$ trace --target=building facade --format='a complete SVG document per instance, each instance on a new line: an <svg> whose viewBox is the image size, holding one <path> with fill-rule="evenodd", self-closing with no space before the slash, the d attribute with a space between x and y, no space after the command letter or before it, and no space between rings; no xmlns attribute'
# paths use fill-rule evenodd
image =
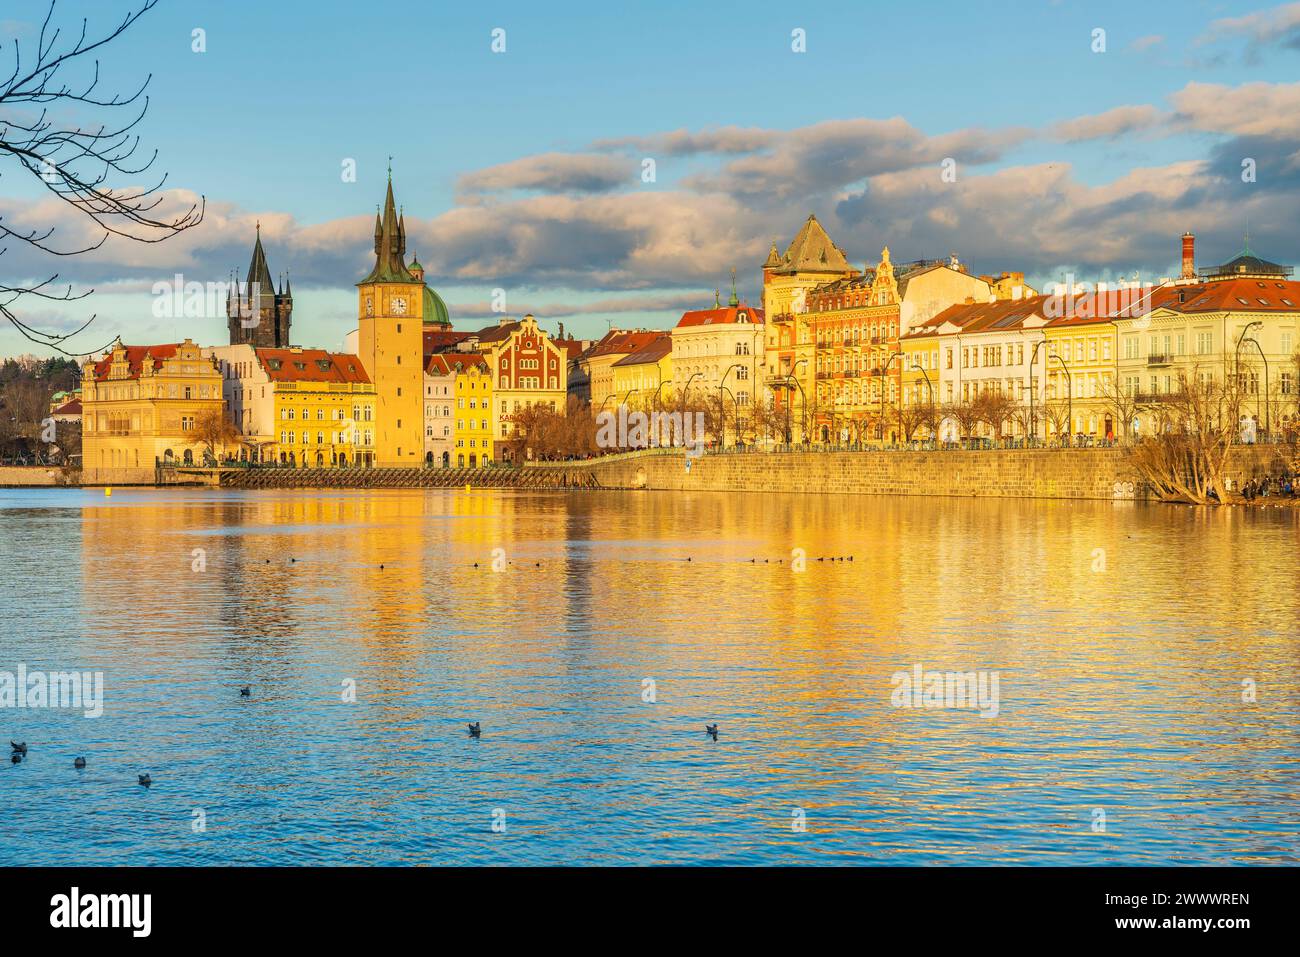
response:
<svg viewBox="0 0 1300 957"><path fill-rule="evenodd" d="M155 475L155 464L202 464L206 447L190 434L201 417L224 410L221 372L193 341L187 339L180 343L130 347L118 341L103 357L86 361L82 368L82 449L83 481L87 483L152 483Z"/></svg>
<svg viewBox="0 0 1300 957"><path fill-rule="evenodd" d="M455 407L455 424L453 432L454 463L457 468L485 467L494 461L493 395L495 383L489 365L483 357L471 355L454 355L449 358L451 370L454 377Z"/></svg>
<svg viewBox="0 0 1300 957"><path fill-rule="evenodd" d="M492 419L494 440L507 440L518 428L512 417L529 406L539 405L561 413L566 409L568 350L556 343L537 323L535 317L530 314L517 321L502 320L498 325L485 328L477 333L477 348L490 374L494 407ZM509 456L509 446L503 441L493 441L491 448L500 449L503 456Z"/></svg>
<svg viewBox="0 0 1300 957"><path fill-rule="evenodd" d="M375 464L374 440L376 407L375 388L358 356L305 348L265 349L241 345L208 349L223 374L223 391L231 419L241 433L240 457L248 461L296 467L369 467Z"/></svg>

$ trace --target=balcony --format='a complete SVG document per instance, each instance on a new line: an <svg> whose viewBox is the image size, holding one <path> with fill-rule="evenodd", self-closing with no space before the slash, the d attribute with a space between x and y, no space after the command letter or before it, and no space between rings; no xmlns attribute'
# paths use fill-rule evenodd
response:
<svg viewBox="0 0 1300 957"><path fill-rule="evenodd" d="M1167 366L1173 362L1173 356L1166 354L1150 354L1147 358L1147 363L1148 367Z"/></svg>

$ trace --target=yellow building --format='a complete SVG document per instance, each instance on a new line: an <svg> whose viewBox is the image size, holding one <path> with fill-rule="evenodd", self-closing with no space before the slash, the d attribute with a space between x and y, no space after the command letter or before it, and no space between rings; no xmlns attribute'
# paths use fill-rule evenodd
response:
<svg viewBox="0 0 1300 957"><path fill-rule="evenodd" d="M493 460L494 433L493 424L493 378L487 362L482 357L462 354L452 354L445 357L455 376L455 399L452 462L456 467L484 467Z"/></svg>
<svg viewBox="0 0 1300 957"><path fill-rule="evenodd" d="M625 402L630 408L650 411L661 406L672 407L674 401L673 380L672 333L659 331L651 342L612 363L612 390L620 403Z"/></svg>
<svg viewBox="0 0 1300 957"><path fill-rule="evenodd" d="M208 349L222 373L227 410L241 434L241 458L259 462L318 467L349 467L374 465L375 388L357 356L297 347L278 349L236 345Z"/></svg>
<svg viewBox="0 0 1300 957"><path fill-rule="evenodd" d="M1117 326L1105 316L1088 315L1088 310L1081 310L1082 314L1053 319L1039 330L1045 335L1046 364L1038 366L1046 380L1045 422L1049 439L1058 435L1085 436L1095 440L1114 439L1118 433L1112 401L1115 385L1117 349Z"/></svg>
<svg viewBox="0 0 1300 957"><path fill-rule="evenodd" d="M404 219L396 212L390 174L383 214L376 216L374 239L376 263L370 274L358 284L358 356L376 390L374 454L378 466L419 466L424 457L423 384L423 327L427 288L418 269L414 275L404 261L406 245Z"/></svg>
<svg viewBox="0 0 1300 957"><path fill-rule="evenodd" d="M223 409L221 374L211 357L206 357L194 342L188 339L181 343L146 346L124 346L119 340L102 358L84 363L82 387L83 427L83 481L90 483L153 483L156 463L202 463L206 447L187 436L200 416Z"/></svg>
<svg viewBox="0 0 1300 957"><path fill-rule="evenodd" d="M534 316L529 314L517 321L505 319L470 336L469 340L485 361L492 381L494 407L491 419L496 440L506 439L517 431L513 416L529 406L541 406L561 414L565 411L567 400L568 350L538 325ZM509 445L499 441L493 444L504 455L509 455Z"/></svg>

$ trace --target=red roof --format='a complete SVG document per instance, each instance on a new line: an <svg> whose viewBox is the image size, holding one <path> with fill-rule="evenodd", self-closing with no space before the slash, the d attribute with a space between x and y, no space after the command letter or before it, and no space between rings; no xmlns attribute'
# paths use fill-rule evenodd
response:
<svg viewBox="0 0 1300 957"><path fill-rule="evenodd" d="M453 375L458 371L466 372L475 367L482 373L488 372L488 366L485 360L476 353L468 352L445 352L431 355L426 358L425 372L430 375L437 376Z"/></svg>
<svg viewBox="0 0 1300 957"><path fill-rule="evenodd" d="M173 357L182 344L178 342L148 346L122 346L126 353L129 371L127 378L138 378L142 370L142 365L147 353L153 360L152 371L157 371L161 366L161 360ZM96 380L106 379L111 369L112 359L111 353L96 361L94 368L94 376Z"/></svg>
<svg viewBox="0 0 1300 957"><path fill-rule="evenodd" d="M324 350L312 349L288 349L256 348L255 353L271 382L308 381L342 383L369 383L370 379L359 358L355 355L330 353Z"/></svg>
<svg viewBox="0 0 1300 957"><path fill-rule="evenodd" d="M470 337L473 333L448 330L425 328L422 333L423 337L423 353L426 357L439 350L456 344Z"/></svg>
<svg viewBox="0 0 1300 957"><path fill-rule="evenodd" d="M1226 311L1277 312L1300 311L1300 281L1265 278L1244 278L1208 282L1162 288L1159 305L1183 313Z"/></svg>
<svg viewBox="0 0 1300 957"><path fill-rule="evenodd" d="M573 359L579 356L583 351L583 345L582 340L569 338L567 339L556 339L552 340L553 344L565 353L566 359Z"/></svg>
<svg viewBox="0 0 1300 957"><path fill-rule="evenodd" d="M80 399L74 398L58 408L54 411L53 415L58 416L62 415L69 416L82 414L82 404Z"/></svg>
<svg viewBox="0 0 1300 957"><path fill-rule="evenodd" d="M611 330L587 352L587 357L594 357L610 355L625 355L636 351L650 344L661 332L656 330L652 331L625 331Z"/></svg>
<svg viewBox="0 0 1300 957"><path fill-rule="evenodd" d="M657 362L665 356L671 353L672 347L672 338L670 332L659 332L654 334L652 341L633 352L614 362L614 366L627 366Z"/></svg>
<svg viewBox="0 0 1300 957"><path fill-rule="evenodd" d="M694 326L728 324L737 322L737 313L744 312L748 315L748 321L760 323L764 321L764 315L762 310L742 304L731 308L731 306L704 310L689 311L684 314L677 324L678 328Z"/></svg>

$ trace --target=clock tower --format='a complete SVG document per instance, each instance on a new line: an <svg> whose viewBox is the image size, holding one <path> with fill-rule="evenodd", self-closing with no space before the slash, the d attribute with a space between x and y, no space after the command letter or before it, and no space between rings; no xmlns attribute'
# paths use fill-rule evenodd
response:
<svg viewBox="0 0 1300 957"><path fill-rule="evenodd" d="M358 284L358 355L376 388L374 438L376 462L380 467L417 467L423 462L423 354L422 313L424 302L424 281L410 272L404 261L406 242L404 218L395 208L390 170L383 216L377 213L374 236L376 263L369 275Z"/></svg>

